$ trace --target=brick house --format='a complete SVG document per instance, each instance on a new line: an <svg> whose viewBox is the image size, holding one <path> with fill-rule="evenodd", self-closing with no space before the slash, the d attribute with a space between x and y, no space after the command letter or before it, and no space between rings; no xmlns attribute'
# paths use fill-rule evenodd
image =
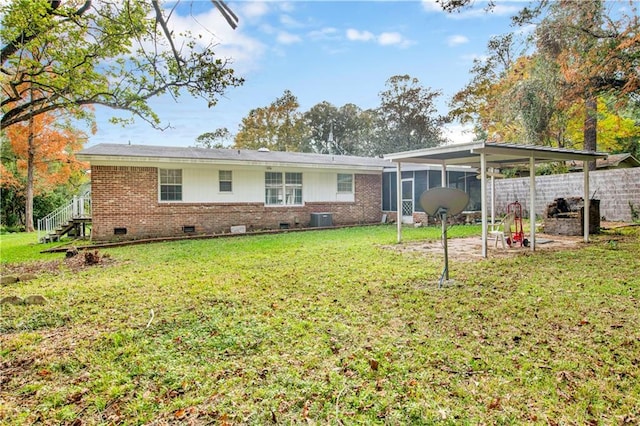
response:
<svg viewBox="0 0 640 426"><path fill-rule="evenodd" d="M382 172L388 161L375 158L284 152L149 146L144 145L98 144L78 153L79 160L90 162L92 193L92 240L115 240L230 232L232 228L243 231L328 225L339 225L380 222L382 215Z"/></svg>

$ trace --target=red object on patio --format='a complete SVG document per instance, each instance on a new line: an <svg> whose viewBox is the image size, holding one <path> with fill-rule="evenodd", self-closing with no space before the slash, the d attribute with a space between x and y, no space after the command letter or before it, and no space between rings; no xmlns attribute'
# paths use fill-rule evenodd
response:
<svg viewBox="0 0 640 426"><path fill-rule="evenodd" d="M529 247L529 241L524 236L523 226L522 221L522 208L521 204L517 201L516 201L507 205L507 215L513 213L513 223L515 226L515 232L508 232L511 234L511 238L507 239L507 243L510 247L519 241L521 247Z"/></svg>

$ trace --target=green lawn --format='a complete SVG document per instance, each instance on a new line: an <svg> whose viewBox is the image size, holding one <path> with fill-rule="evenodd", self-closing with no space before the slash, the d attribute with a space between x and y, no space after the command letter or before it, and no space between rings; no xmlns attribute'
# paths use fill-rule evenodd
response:
<svg viewBox="0 0 640 426"><path fill-rule="evenodd" d="M77 270L77 263L52 267L36 280L0 287L1 296L42 294L50 301L44 306L0 305L0 423L5 424L91 424L475 424L618 424L640 422L640 234L637 227L595 237L590 244L572 251L546 251L479 261L449 261L454 284L437 289L443 256L403 253L385 247L396 243L393 225L152 244L100 250L102 264ZM41 255L17 234L2 236L2 268L15 268L15 262L63 260L65 254ZM438 239L438 227L405 230L405 241ZM450 237L480 234L478 226L451 228Z"/></svg>

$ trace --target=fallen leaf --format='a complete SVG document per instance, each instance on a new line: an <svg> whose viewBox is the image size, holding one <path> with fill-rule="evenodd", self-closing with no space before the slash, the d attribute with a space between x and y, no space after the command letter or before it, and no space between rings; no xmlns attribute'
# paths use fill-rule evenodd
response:
<svg viewBox="0 0 640 426"><path fill-rule="evenodd" d="M377 371L379 367L379 363L377 360L373 359L369 359L369 364L371 369L375 371Z"/></svg>
<svg viewBox="0 0 640 426"><path fill-rule="evenodd" d="M494 399L489 403L488 408L490 410L497 410L501 409L501 400L499 397Z"/></svg>

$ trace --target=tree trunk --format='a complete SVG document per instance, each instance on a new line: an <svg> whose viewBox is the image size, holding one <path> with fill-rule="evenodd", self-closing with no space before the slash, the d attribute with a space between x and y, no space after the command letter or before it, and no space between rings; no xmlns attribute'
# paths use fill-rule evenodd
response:
<svg viewBox="0 0 640 426"><path fill-rule="evenodd" d="M592 94L588 92L585 102L584 140L584 151L597 151L597 98ZM587 163L589 164L589 170L596 170L596 165L595 161Z"/></svg>
<svg viewBox="0 0 640 426"><path fill-rule="evenodd" d="M34 164L35 152L33 128L32 123L34 117L30 117L30 126L28 140L27 172L26 192L25 199L25 232L34 232L33 209L34 179Z"/></svg>

